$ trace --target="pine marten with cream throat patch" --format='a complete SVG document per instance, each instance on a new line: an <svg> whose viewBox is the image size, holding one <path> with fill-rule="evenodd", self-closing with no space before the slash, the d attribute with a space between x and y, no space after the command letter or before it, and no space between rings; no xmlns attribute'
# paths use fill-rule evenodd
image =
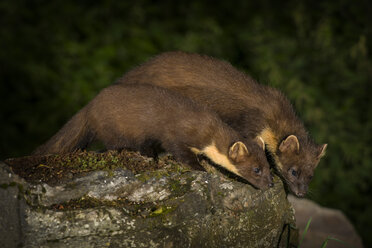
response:
<svg viewBox="0 0 372 248"><path fill-rule="evenodd" d="M197 155L203 155L215 164L244 179L257 188L266 189L273 186L272 177L269 164L265 156L263 140L259 138L255 139L245 139L229 126L220 120L218 116L204 107L181 95L156 86L136 84L137 85L113 85L104 89L90 102L69 120L50 140L36 149L33 154L59 154L85 148L94 140L102 141L107 149L121 149L125 148L139 150L149 140L158 142L165 151L169 152L179 161L189 165L196 169L202 169L197 159Z"/></svg>
<svg viewBox="0 0 372 248"><path fill-rule="evenodd" d="M196 102L216 112L223 121L232 127L243 136L251 139L260 138L264 140L268 157L273 163L277 173L296 196L304 197L308 190L308 186L313 176L315 169L326 150L327 144L317 145L309 136L302 122L297 116L289 100L278 90L268 86L259 84L249 76L233 67L230 63L203 55L181 52L167 52L157 56L130 71L117 81L117 84L147 83L166 88L190 98Z"/></svg>

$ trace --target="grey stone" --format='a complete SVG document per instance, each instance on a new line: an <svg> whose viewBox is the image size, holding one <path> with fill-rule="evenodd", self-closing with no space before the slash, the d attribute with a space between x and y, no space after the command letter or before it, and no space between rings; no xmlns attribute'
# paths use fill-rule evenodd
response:
<svg viewBox="0 0 372 248"><path fill-rule="evenodd" d="M44 183L31 185L12 173L6 164L0 162L0 216L1 220L0 239L0 247L170 247L285 247L288 239L293 247L297 244L298 232L291 227L295 226L294 213L285 193L282 182L276 177L274 187L265 191L255 189L249 185L215 174L198 171L176 171L166 168L153 172L148 172L135 175L130 171L119 169L112 172L96 171L68 180L62 184L51 186ZM80 201L94 198L95 205L78 208L53 208L54 204L68 205L70 199Z"/></svg>
<svg viewBox="0 0 372 248"><path fill-rule="evenodd" d="M334 237L344 242L344 244L340 244L339 242L331 240L327 243L327 248L350 247L359 248L363 247L362 241L351 223L347 218L340 210L323 207L312 201L307 199L299 199L289 194L288 198L295 210L296 224L300 230L300 234L302 234L310 218L311 220L309 228L301 244L301 248L306 248L321 247L322 243L329 237Z"/></svg>

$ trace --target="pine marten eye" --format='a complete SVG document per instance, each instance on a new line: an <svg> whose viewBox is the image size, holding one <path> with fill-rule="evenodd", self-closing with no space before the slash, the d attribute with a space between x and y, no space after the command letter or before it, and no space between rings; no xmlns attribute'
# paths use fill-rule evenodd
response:
<svg viewBox="0 0 372 248"><path fill-rule="evenodd" d="M261 169L257 167L253 168L253 170L256 174L260 175L261 173Z"/></svg>
<svg viewBox="0 0 372 248"><path fill-rule="evenodd" d="M291 168L291 174L295 177L299 176L298 175L298 173L295 169Z"/></svg>

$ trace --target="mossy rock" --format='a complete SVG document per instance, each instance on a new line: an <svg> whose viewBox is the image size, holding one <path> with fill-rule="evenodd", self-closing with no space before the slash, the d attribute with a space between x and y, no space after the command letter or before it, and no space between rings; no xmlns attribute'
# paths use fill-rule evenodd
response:
<svg viewBox="0 0 372 248"><path fill-rule="evenodd" d="M7 160L8 165L0 163L0 190L1 201L10 204L0 204L0 213L8 213L8 216L0 216L4 223L19 223L10 230L2 224L0 232L0 246L5 247L18 246L33 247L286 247L297 246L298 231L293 228L295 224L293 209L289 203L281 181L276 177L274 187L266 191L258 190L249 185L219 174L190 170L167 157L163 158L156 162L138 154L124 151L100 154L83 152L67 155L63 157L33 158L29 157L24 159L34 161L27 163L20 159ZM36 174L19 177L15 173L23 175L20 171L28 171Z"/></svg>

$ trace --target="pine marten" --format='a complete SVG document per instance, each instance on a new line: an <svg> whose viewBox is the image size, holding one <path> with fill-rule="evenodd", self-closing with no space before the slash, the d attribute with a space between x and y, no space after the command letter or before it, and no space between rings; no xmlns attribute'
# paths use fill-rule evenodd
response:
<svg viewBox="0 0 372 248"><path fill-rule="evenodd" d="M156 86L136 84L137 85L114 85L104 89L89 103L76 114L46 143L35 150L34 154L67 153L79 148L85 148L95 139L102 141L107 149L118 149L127 148L140 150L143 144L149 141L158 141L165 151L172 153L176 159L197 169L201 169L196 155L203 155L216 164L248 181L257 188L265 189L273 185L269 165L265 156L263 140L259 139L252 140L244 139L234 130L222 121L217 115L189 99L171 91Z"/></svg>
<svg viewBox="0 0 372 248"><path fill-rule="evenodd" d="M230 63L206 56L181 52L167 52L159 55L130 71L117 81L117 84L136 83L148 83L170 89L190 98L195 101L208 107L216 112L222 120L230 125L242 135L249 138L260 137L264 140L268 156L274 161L274 166L291 191L298 197L304 197L306 193L315 169L321 157L325 154L327 144L319 145L315 144L309 136L303 124L297 116L289 100L278 90L258 83L246 74L233 67Z"/></svg>

